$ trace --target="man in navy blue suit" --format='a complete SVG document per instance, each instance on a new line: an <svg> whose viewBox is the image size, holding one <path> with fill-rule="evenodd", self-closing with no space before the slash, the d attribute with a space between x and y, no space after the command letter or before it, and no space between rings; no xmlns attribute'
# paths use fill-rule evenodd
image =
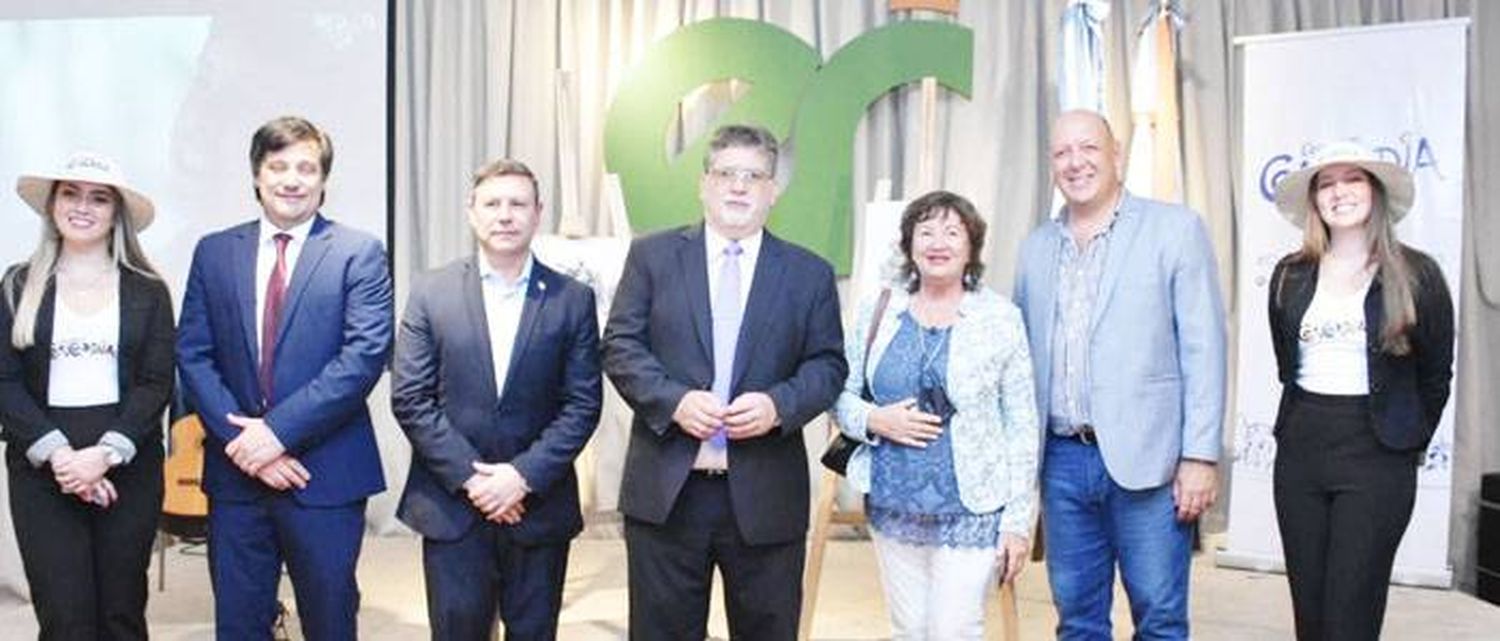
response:
<svg viewBox="0 0 1500 641"><path fill-rule="evenodd" d="M209 497L209 563L215 599L216 637L220 640L269 639L278 612L277 591L283 562L292 580L304 637L320 641L355 639L359 596L355 576L367 497L385 488L366 398L385 366L392 341L392 291L384 248L375 237L332 222L318 213L333 158L332 141L312 123L294 116L266 122L253 136L250 153L255 195L263 210L262 218L205 236L195 249L179 325L177 357L184 385L206 428L204 488Z"/></svg>
<svg viewBox="0 0 1500 641"><path fill-rule="evenodd" d="M600 417L602 386L595 300L592 289L538 262L529 250L542 210L533 173L521 162L502 158L476 170L469 193L468 220L478 242L478 253L422 275L414 283L399 329L393 376L392 409L413 446L412 466L399 508L399 518L423 535L423 562L432 639L485 641L494 638L497 610L508 640L555 639L570 541L583 528L573 462L592 434Z"/></svg>
<svg viewBox="0 0 1500 641"><path fill-rule="evenodd" d="M809 467L802 436L802 426L832 406L848 374L834 274L828 262L763 230L776 196L776 139L763 128L729 124L713 134L700 183L704 223L643 237L632 244L605 331L605 369L635 413L621 491L628 559L631 638L645 641L704 640L714 566L721 569L731 638L788 641L796 637L809 510Z"/></svg>

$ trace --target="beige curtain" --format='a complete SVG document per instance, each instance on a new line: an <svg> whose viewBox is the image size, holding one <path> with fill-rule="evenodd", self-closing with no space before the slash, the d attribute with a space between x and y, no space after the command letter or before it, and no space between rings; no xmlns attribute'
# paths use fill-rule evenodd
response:
<svg viewBox="0 0 1500 641"><path fill-rule="evenodd" d="M683 24L721 15L772 21L816 46L825 57L859 34L893 19L884 1L860 0L553 0L398 0L398 140L396 248L399 296L410 274L472 251L461 216L467 171L500 154L520 158L538 172L554 229L559 211L562 163L577 162L579 214L594 233L608 233L600 143L603 115L616 85L649 45ZM1477 489L1481 471L1500 470L1500 438L1493 425L1500 413L1500 397L1486 393L1485 381L1500 380L1500 252L1478 250L1500 241L1500 155L1500 65L1489 61L1500 57L1500 4L1435 0L1203 0L1183 3L1187 21L1181 36L1181 106L1186 200L1206 217L1219 257L1228 300L1233 302L1238 165L1239 82L1232 40L1238 36L1465 16L1474 20L1470 31L1467 247L1464 264L1456 410L1458 415L1451 547L1456 581L1471 590L1474 581ZM986 255L989 282L1006 291L1020 238L1044 216L1051 192L1045 168L1046 124L1055 113L1057 30L1065 0L962 2L959 22L975 30L974 96L939 98L939 185L971 197L993 222ZM891 178L900 197L915 188L919 106L915 90L907 88L872 106L853 145L855 203L869 199L876 179ZM1106 26L1110 82L1119 90L1109 101L1117 133L1129 132L1128 77L1137 28L1151 0L1116 0ZM689 136L703 130L728 91L709 91L707 102L686 107L681 128ZM559 69L570 78L569 123L555 119ZM562 125L575 131L576 154L563 154L558 142ZM406 455L397 445L386 456L400 456L391 485L397 488ZM1223 528L1221 508L1209 528ZM601 453L602 464L624 453Z"/></svg>
<svg viewBox="0 0 1500 641"><path fill-rule="evenodd" d="M859 35L894 19L883 1L830 0L690 1L561 0L550 2L404 0L398 3L398 189L397 254L403 271L432 267L472 250L461 218L468 171L502 154L522 160L539 174L550 227L555 228L560 212L563 162L576 162L580 170L577 213L595 233L609 233L602 167L602 124L610 97L633 63L653 43L686 23L722 16L762 19L779 25L818 47L825 57ZM974 99L940 97L939 146L943 186L970 195L996 222L992 262L994 282L1009 282L1009 257L1047 189L1045 174L1029 160L1039 156L1051 89L1041 66L1050 59L1061 4L968 2L957 21L976 30ZM872 106L853 148L856 202L868 199L875 180L892 178L899 198L908 184L914 189L919 105L915 89L906 89ZM703 131L714 111L712 104L685 111L682 131L690 134ZM558 81L568 78L570 123L558 123ZM560 127L569 127L578 142L573 154L559 149ZM709 92L707 99L722 101L727 92Z"/></svg>

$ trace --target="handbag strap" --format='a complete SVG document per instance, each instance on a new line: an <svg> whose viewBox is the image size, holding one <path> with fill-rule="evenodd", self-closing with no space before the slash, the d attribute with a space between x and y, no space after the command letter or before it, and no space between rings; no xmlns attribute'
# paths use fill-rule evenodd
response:
<svg viewBox="0 0 1500 641"><path fill-rule="evenodd" d="M864 360L868 361L871 349L891 296L891 288L883 287L875 306L873 316L864 341ZM872 400L873 396L870 390L870 383L866 375L861 393L864 400ZM865 367L868 371L868 363Z"/></svg>

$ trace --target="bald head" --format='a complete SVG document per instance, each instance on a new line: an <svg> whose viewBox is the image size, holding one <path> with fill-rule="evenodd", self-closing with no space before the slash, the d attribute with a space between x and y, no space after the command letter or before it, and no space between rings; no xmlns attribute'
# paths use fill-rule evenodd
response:
<svg viewBox="0 0 1500 641"><path fill-rule="evenodd" d="M1087 217L1112 207L1119 197L1123 172L1123 159L1117 142L1107 121L1097 112L1085 110L1071 110L1060 115L1051 128L1049 155L1053 182L1067 201L1070 211Z"/></svg>
<svg viewBox="0 0 1500 641"><path fill-rule="evenodd" d="M1089 129L1096 135L1108 140L1113 144L1116 140L1111 127L1106 118L1098 112L1086 109L1073 109L1061 113L1053 123L1051 141L1054 145L1058 139L1058 133L1064 129Z"/></svg>

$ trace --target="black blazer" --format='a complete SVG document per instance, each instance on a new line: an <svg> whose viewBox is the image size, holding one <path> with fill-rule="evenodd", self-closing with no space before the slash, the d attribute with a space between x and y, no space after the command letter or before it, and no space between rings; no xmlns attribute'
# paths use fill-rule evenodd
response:
<svg viewBox="0 0 1500 641"><path fill-rule="evenodd" d="M1381 444L1398 451L1419 451L1425 449L1436 428L1450 393L1454 352L1454 311L1450 295L1438 265L1429 256L1407 246L1401 247L1415 277L1414 298L1417 325L1408 330L1411 350L1406 356L1391 355L1380 348L1379 332L1385 320L1382 302L1382 274L1377 273L1364 301L1371 423ZM1280 380L1284 387L1274 431L1280 433L1294 388L1299 364L1299 326L1317 288L1318 262L1300 260L1296 253L1284 257L1274 269L1269 286L1269 318Z"/></svg>
<svg viewBox="0 0 1500 641"><path fill-rule="evenodd" d="M808 251L766 233L763 237L737 347L731 395L760 390L772 398L782 424L760 438L729 442L729 487L739 532L752 545L793 541L805 535L808 519L808 463L801 433L803 425L831 407L847 376L838 299L830 264ZM689 473L701 443L676 427L671 417L682 397L691 389L710 390L713 380L712 325L702 224L641 237L632 244L605 329L604 369L635 413L621 488L620 509L625 515L658 525L665 522Z"/></svg>
<svg viewBox="0 0 1500 641"><path fill-rule="evenodd" d="M171 299L165 284L122 267L119 280L120 335L118 348L120 400L117 425L110 428L129 438L140 453L160 448L163 415L174 386L173 354L175 334ZM8 445L7 457L19 460L35 441L56 428L67 435L67 426L53 424L46 411L56 293L55 283L50 281L37 314L34 345L24 350L15 350L10 339L14 318L13 300L0 303L0 429L0 436ZM15 278L17 298L26 274L26 265L14 265L7 273L6 279ZM73 442L74 448L93 444Z"/></svg>
<svg viewBox="0 0 1500 641"><path fill-rule="evenodd" d="M412 464L398 510L400 519L429 539L456 540L483 518L463 494L462 484L474 474L473 462L511 462L533 491L525 500L526 514L519 524L505 527L523 545L567 542L583 528L573 462L598 425L602 402L597 310L592 289L537 262L533 266L508 367L503 397L497 393L477 258L471 257L423 274L415 281L398 330L392 377L392 411L412 444Z"/></svg>

